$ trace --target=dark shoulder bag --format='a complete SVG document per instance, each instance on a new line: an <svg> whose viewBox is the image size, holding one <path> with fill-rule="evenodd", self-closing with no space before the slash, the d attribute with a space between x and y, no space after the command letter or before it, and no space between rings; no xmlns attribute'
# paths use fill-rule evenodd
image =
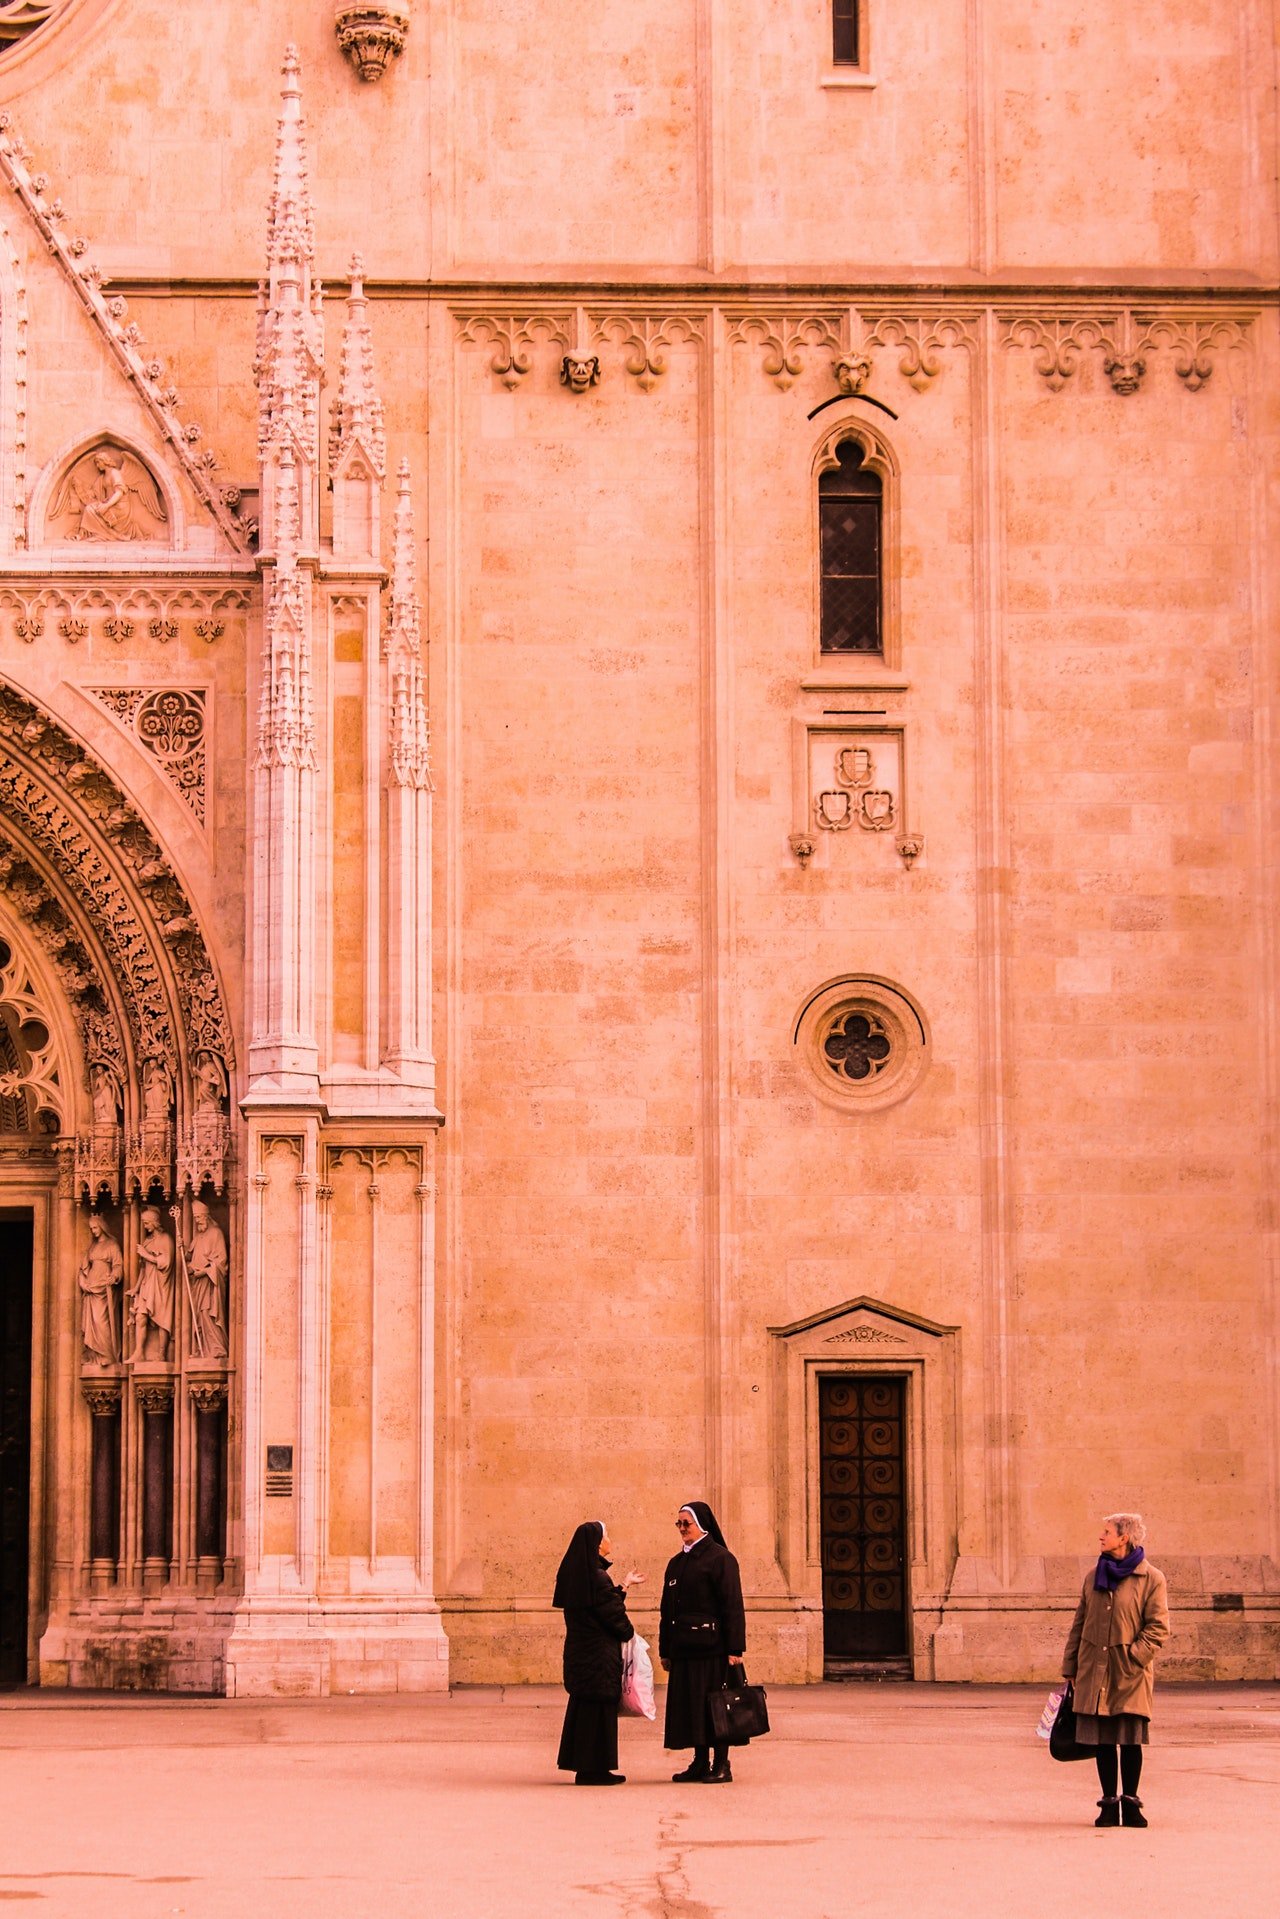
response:
<svg viewBox="0 0 1280 1919"><path fill-rule="evenodd" d="M1095 1758L1097 1747L1078 1743L1076 1737L1076 1715L1073 1702L1073 1685L1068 1681L1056 1715L1049 1742L1050 1753L1053 1759L1065 1762Z"/></svg>
<svg viewBox="0 0 1280 1919"><path fill-rule="evenodd" d="M738 1684L729 1683L709 1693L707 1703L714 1745L745 1745L753 1738L765 1735L770 1731L765 1687L749 1685L744 1666L737 1667Z"/></svg>

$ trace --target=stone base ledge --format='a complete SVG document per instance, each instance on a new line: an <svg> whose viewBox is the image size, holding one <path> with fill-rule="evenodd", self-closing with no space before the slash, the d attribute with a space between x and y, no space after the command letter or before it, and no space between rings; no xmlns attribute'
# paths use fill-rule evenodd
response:
<svg viewBox="0 0 1280 1919"><path fill-rule="evenodd" d="M51 1620L39 1644L39 1685L50 1690L73 1689L212 1695L224 1693L225 1651L232 1615L226 1610L203 1621L137 1618L122 1619L113 1612Z"/></svg>
<svg viewBox="0 0 1280 1919"><path fill-rule="evenodd" d="M408 1693L447 1693L450 1682L450 1647L439 1611L417 1611L407 1604L393 1612L363 1616L352 1606L333 1611L313 1606L295 1614L247 1608L238 1618L226 1647L225 1690L227 1697L285 1698Z"/></svg>

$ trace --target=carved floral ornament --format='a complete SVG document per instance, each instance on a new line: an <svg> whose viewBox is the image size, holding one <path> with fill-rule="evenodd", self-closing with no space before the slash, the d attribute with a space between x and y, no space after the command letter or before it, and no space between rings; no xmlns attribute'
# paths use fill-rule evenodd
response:
<svg viewBox="0 0 1280 1919"><path fill-rule="evenodd" d="M1243 345L1255 311L1201 314L1123 308L1083 315L1000 313L984 308L939 311L867 308L753 308L721 310L727 345L758 351L761 371L782 391L825 363L836 392L852 398L864 393L881 371L891 371L921 394L933 386L954 349L977 350L984 316L991 313L1003 347L1032 350L1035 365L1053 391L1067 383L1086 352L1096 350L1113 391L1125 396L1138 392L1155 353L1168 352L1176 377L1193 393L1209 381L1218 351ZM521 386L541 356L555 363L560 383L573 395L588 392L611 368L610 348L623 347L623 368L645 390L653 389L667 369L667 349L676 343L705 346L714 317L706 312L631 313L581 308L532 312L457 312L460 343L491 346L490 370L509 390Z"/></svg>
<svg viewBox="0 0 1280 1919"><path fill-rule="evenodd" d="M205 820L206 788L206 688L165 686L149 688L85 687L113 715L136 742L156 760L171 785L203 825Z"/></svg>
<svg viewBox="0 0 1280 1919"><path fill-rule="evenodd" d="M152 1177L167 1185L175 1144L180 1162L221 1184L226 1140L225 1099L233 1054L230 1028L218 983L192 909L159 844L106 770L17 689L0 682L0 879L6 898L53 960L77 1019L94 1097L94 1128L117 1129L125 1084L140 1084L138 1129L126 1142L126 1173L144 1192ZM171 1127L176 1102L183 1129L176 1139ZM103 1139L106 1159L112 1159L119 1142ZM87 1152L86 1166L105 1157L94 1149Z"/></svg>

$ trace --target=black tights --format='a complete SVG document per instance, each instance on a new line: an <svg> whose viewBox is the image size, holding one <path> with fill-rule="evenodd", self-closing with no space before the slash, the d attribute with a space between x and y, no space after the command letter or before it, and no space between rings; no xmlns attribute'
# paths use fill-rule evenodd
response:
<svg viewBox="0 0 1280 1919"><path fill-rule="evenodd" d="M700 1768L707 1767L709 1763L717 1767L728 1762L729 1748L727 1743L709 1748L705 1746L698 1746L694 1748L694 1765ZM714 1755L710 1761L708 1757L709 1751Z"/></svg>
<svg viewBox="0 0 1280 1919"><path fill-rule="evenodd" d="M1129 1797L1136 1797L1142 1769L1143 1749L1141 1745L1125 1745L1118 1748L1114 1745L1097 1747L1096 1763L1099 1780L1104 1796L1114 1799L1117 1795L1117 1753L1119 1778L1124 1794Z"/></svg>

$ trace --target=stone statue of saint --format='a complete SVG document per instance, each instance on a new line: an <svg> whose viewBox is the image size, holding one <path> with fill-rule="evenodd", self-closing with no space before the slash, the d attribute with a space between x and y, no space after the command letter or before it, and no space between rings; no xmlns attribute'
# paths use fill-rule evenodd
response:
<svg viewBox="0 0 1280 1919"><path fill-rule="evenodd" d="M113 1075L105 1066L96 1063L90 1072L94 1121L96 1127L113 1127L119 1124L119 1094Z"/></svg>
<svg viewBox="0 0 1280 1919"><path fill-rule="evenodd" d="M148 1059L144 1065L142 1079L143 1120L146 1125L166 1124L169 1120L171 1107L171 1095L169 1073L160 1059Z"/></svg>
<svg viewBox="0 0 1280 1919"><path fill-rule="evenodd" d="M194 1105L198 1111L214 1111L221 1114L223 1101L227 1091L225 1076L221 1064L215 1056L208 1052L202 1052L196 1056L193 1071L193 1091Z"/></svg>
<svg viewBox="0 0 1280 1919"><path fill-rule="evenodd" d="M82 1338L84 1363L105 1366L118 1365L121 1358L121 1338L117 1289L123 1281L123 1261L120 1245L110 1233L100 1215L90 1214L88 1223L90 1240L77 1274L82 1303Z"/></svg>
<svg viewBox="0 0 1280 1919"><path fill-rule="evenodd" d="M204 1360L225 1358L228 1352L227 1329L227 1290L228 1256L225 1236L203 1201L195 1200L192 1207L192 1238L185 1248L192 1318L192 1352L194 1357Z"/></svg>
<svg viewBox="0 0 1280 1919"><path fill-rule="evenodd" d="M150 1205L141 1212L135 1283L130 1298L135 1330L135 1342L131 1357L134 1361L151 1358L169 1360L174 1319L173 1304L173 1242L163 1228L159 1211Z"/></svg>

